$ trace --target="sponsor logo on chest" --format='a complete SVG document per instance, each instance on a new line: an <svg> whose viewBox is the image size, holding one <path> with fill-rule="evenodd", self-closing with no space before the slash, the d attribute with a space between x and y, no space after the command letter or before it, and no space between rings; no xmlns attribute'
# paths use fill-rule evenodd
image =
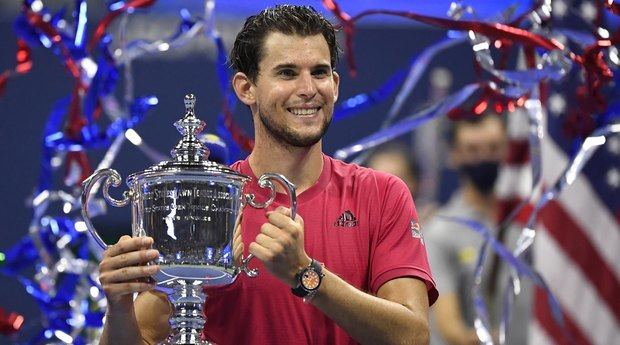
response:
<svg viewBox="0 0 620 345"><path fill-rule="evenodd" d="M347 211L342 212L334 223L335 228L336 227L340 227L349 228L358 227L359 222L355 216L350 210L345 210Z"/></svg>

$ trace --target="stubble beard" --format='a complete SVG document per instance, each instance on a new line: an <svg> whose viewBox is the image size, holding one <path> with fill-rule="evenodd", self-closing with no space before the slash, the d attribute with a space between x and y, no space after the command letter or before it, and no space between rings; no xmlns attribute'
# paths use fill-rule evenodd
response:
<svg viewBox="0 0 620 345"><path fill-rule="evenodd" d="M303 148L312 146L320 141L327 131L331 122L331 118L325 117L320 131L315 135L303 136L287 127L282 126L273 121L270 117L264 115L266 112L259 108L259 117L261 122L274 140L278 142L283 142L293 147L299 148Z"/></svg>

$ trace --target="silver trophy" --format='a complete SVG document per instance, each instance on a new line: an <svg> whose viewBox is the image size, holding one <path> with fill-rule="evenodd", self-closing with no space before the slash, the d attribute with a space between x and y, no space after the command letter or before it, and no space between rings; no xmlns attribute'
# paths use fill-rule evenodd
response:
<svg viewBox="0 0 620 345"><path fill-rule="evenodd" d="M251 178L227 167L208 160L209 150L197 139L197 135L203 130L205 123L194 116L195 96L191 94L185 96L185 116L174 124L183 137L171 152L172 159L155 165L143 171L132 174L127 179L128 190L119 201L109 195L109 186L119 186L122 180L119 174L113 169L98 170L84 182L81 201L83 218L90 233L103 249L108 247L92 224L87 207L92 192L103 182L103 196L110 204L117 207L132 205L132 232L134 237L149 236L154 239L153 248L158 250L161 256L153 262L161 266L155 278L159 289L167 292L175 311L170 320L172 334L163 344L208 344L199 339L205 323L203 308L206 298L202 285L221 286L232 284L241 271L253 278L259 273L247 267L252 255L236 263L233 259L233 235L236 221L242 206L246 204L256 208L265 208L273 202L276 192L273 181L277 181L287 190L291 203L291 213L293 220L296 213L296 197L295 186L282 175L273 173L263 174L258 180L259 186L271 189L270 199L259 203L252 194L243 194L243 187Z"/></svg>

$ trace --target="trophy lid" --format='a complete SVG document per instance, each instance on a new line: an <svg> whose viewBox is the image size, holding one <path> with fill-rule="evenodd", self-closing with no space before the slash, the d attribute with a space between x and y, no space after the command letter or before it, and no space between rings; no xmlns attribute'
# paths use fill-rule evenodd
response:
<svg viewBox="0 0 620 345"><path fill-rule="evenodd" d="M143 171L132 174L128 177L127 182L129 186L135 184L137 180L147 178L174 174L180 177L187 174L192 175L216 175L221 177L244 181L250 178L226 166L209 160L209 150L197 137L205 126L205 122L197 118L194 110L196 99L193 94L187 94L184 99L185 109L185 116L173 124L183 137L171 151L172 160L164 161L150 167Z"/></svg>

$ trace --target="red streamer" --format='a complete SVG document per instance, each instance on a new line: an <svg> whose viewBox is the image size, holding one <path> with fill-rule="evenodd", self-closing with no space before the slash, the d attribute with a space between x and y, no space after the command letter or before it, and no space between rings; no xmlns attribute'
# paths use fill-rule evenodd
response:
<svg viewBox="0 0 620 345"><path fill-rule="evenodd" d="M381 14L403 17L434 26L451 30L472 31L487 37L499 47L511 47L518 43L523 45L528 60L528 65L533 66L534 48L543 48L547 50L560 50L566 52L570 58L584 68L586 75L586 85L578 89L578 98L581 106L579 110L582 114L590 114L603 111L606 107L606 101L602 94L602 88L609 84L613 78L613 73L604 60L602 50L613 45L617 45L620 40L620 30L615 33L611 39L598 41L593 45L585 49L583 55L577 55L556 40L545 37L514 26L498 23L488 23L472 21L459 21L422 15L416 13L390 10L366 10L354 16L350 15L341 9L335 0L323 0L324 6L338 18L345 30L345 38L350 74L354 76L357 72L352 48L354 35L354 23L364 17L372 15ZM493 103L494 110L515 109L523 99L511 100L505 100L503 95L487 86L482 95L472 106L470 110L474 113L481 113ZM612 0L605 0L605 7L613 13L620 14L620 5ZM465 116L463 109L454 109L449 115L454 118ZM540 86L542 99L546 98L547 86L542 82ZM511 24L516 25L526 17L527 12ZM499 62L505 65L507 58L503 55ZM535 6L528 13L535 10L539 7Z"/></svg>
<svg viewBox="0 0 620 345"><path fill-rule="evenodd" d="M61 36L53 25L49 22L44 20L43 16L37 12L32 11L29 7L25 6L24 9L24 13L30 24L35 28L42 32L50 39L52 43L59 47L64 61L65 66L74 78L79 82L81 87L84 88L80 80L81 74L78 66L72 57L69 50L62 41Z"/></svg>
<svg viewBox="0 0 620 345"><path fill-rule="evenodd" d="M109 13L104 17L98 25L96 29L92 40L89 45L89 50L92 51L97 44L101 39L105 33L106 30L113 20L121 14L125 12L131 8L144 8L152 6L155 2L155 0L133 0L126 3L120 8Z"/></svg>
<svg viewBox="0 0 620 345"><path fill-rule="evenodd" d="M81 99L84 92L77 84L73 89L70 102L67 123L64 132L67 138L77 140L81 138L83 127L87 124L87 120L82 116ZM77 185L81 184L85 179L89 177L93 171L85 151L80 151L78 152L68 152L66 157L65 168L65 181L67 181L67 177L72 173L72 163L76 163L80 169L80 177L76 184Z"/></svg>
<svg viewBox="0 0 620 345"><path fill-rule="evenodd" d="M224 125L226 129L230 132L233 139L240 147L243 150L249 153L251 153L254 147L254 140L246 134L244 132L238 125L234 120L233 115L229 108L227 100L223 102L222 110L224 115Z"/></svg>
<svg viewBox="0 0 620 345"><path fill-rule="evenodd" d="M31 52L27 44L22 39L18 39L17 42L18 48L16 54L17 66L12 70L5 70L0 76L0 97L4 94L9 77L18 74L25 74L29 72L32 68Z"/></svg>

